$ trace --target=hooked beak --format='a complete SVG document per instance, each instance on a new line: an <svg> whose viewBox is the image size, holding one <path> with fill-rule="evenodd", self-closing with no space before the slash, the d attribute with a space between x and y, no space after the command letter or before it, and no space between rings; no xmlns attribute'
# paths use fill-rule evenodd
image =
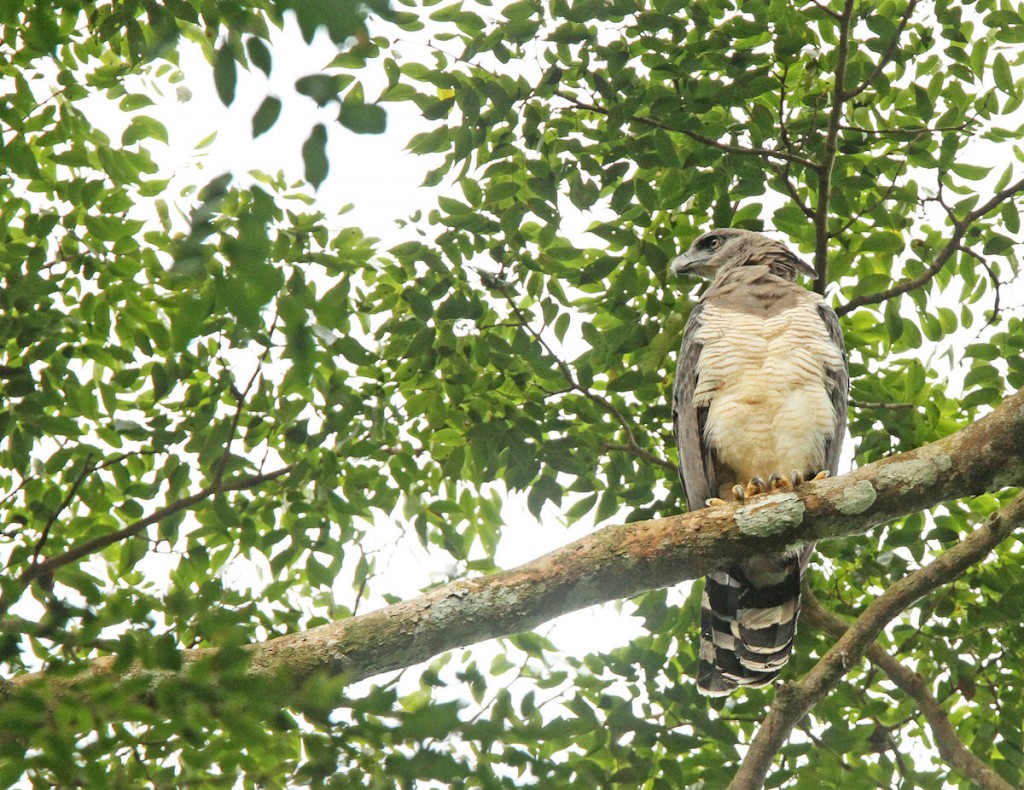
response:
<svg viewBox="0 0 1024 790"><path fill-rule="evenodd" d="M710 278L711 272L703 265L708 261L708 256L699 254L690 250L679 255L670 262L670 271L677 276L684 276L689 275L704 278Z"/></svg>

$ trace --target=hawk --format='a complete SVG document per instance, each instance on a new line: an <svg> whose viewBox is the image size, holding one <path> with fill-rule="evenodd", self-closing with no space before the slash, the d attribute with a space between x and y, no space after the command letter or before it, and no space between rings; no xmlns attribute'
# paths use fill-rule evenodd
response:
<svg viewBox="0 0 1024 790"><path fill-rule="evenodd" d="M786 490L808 478L836 473L847 420L848 373L842 336L836 314L819 295L795 283L797 275L816 276L813 268L780 243L755 232L722 228L704 234L670 264L674 274L699 276L712 282L691 311L684 334L673 387L673 421L680 474L690 511L724 500L742 500L767 491ZM704 695L725 695L739 686L764 686L775 679L791 653L797 625L801 579L813 545L781 555L755 557L706 576L703 596L697 686Z"/></svg>

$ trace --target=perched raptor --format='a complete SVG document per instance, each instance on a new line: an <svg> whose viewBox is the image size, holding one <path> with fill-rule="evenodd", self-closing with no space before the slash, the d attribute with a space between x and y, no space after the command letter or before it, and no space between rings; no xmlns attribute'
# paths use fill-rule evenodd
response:
<svg viewBox="0 0 1024 790"><path fill-rule="evenodd" d="M780 243L750 230L720 229L699 236L688 251L671 262L675 275L695 275L712 281L691 312L685 330L673 388L673 418L680 472L690 511L707 505L709 500L740 500L766 491L786 489L820 473L836 473L847 420L848 376L843 341L836 314L819 295L796 284L797 275L815 276L813 268ZM765 686L775 678L791 653L798 617L801 576L813 547L809 546L786 555L756 557L705 577L697 684L702 693L723 696L739 686Z"/></svg>

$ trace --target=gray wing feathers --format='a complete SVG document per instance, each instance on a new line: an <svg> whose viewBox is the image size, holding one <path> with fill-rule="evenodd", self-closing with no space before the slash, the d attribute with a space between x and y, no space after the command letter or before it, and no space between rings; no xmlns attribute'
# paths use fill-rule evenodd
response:
<svg viewBox="0 0 1024 790"><path fill-rule="evenodd" d="M826 439L825 454L825 466L833 476L837 474L841 449L847 426L848 410L849 375L847 367L844 340L837 316L833 309L822 302L818 307L818 312L828 331L831 340L841 351L844 363L840 368L830 368L826 370L831 391L831 397L836 419L833 434Z"/></svg>
<svg viewBox="0 0 1024 790"><path fill-rule="evenodd" d="M697 303L691 311L685 330L676 369L673 390L673 425L678 455L678 467L690 511L704 507L707 499L717 495L717 484L712 453L707 448L702 436L707 408L693 407L693 397L697 384L698 362L702 347L695 339L703 307L703 303Z"/></svg>

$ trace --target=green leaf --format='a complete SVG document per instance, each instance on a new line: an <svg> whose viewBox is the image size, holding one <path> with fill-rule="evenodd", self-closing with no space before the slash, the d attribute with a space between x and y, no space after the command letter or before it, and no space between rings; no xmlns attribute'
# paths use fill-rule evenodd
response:
<svg viewBox="0 0 1024 790"><path fill-rule="evenodd" d="M900 299L891 299L886 303L885 314L885 325L890 343L895 343L903 335L905 322L899 311Z"/></svg>
<svg viewBox="0 0 1024 790"><path fill-rule="evenodd" d="M317 124L313 128L309 136L302 147L302 154L305 170L305 179L316 188L326 179L329 169L329 162L326 154L327 134L326 127L322 124Z"/></svg>
<svg viewBox="0 0 1024 790"><path fill-rule="evenodd" d="M154 139L164 143L168 143L168 133L164 124L153 118L142 116L135 116L122 135L122 145L128 146L147 139Z"/></svg>
<svg viewBox="0 0 1024 790"><path fill-rule="evenodd" d="M237 84L237 68L234 55L229 45L226 44L217 50L214 59L213 74L216 90L220 99L225 106L230 106L234 100Z"/></svg>
<svg viewBox="0 0 1024 790"><path fill-rule="evenodd" d="M354 132L362 134L379 134L384 132L386 128L386 112L379 106L347 100L342 103L339 119L342 125Z"/></svg>
<svg viewBox="0 0 1024 790"><path fill-rule="evenodd" d="M992 64L992 73L996 86L1005 93L1012 94L1016 93L1016 84L1010 70L1009 64L1005 57L1002 53L997 53L994 58Z"/></svg>
<svg viewBox="0 0 1024 790"><path fill-rule="evenodd" d="M295 83L295 89L300 93L313 99L318 106L323 106L331 101L338 100L338 95L341 89L341 83L338 77L324 74L314 74L299 78Z"/></svg>
<svg viewBox="0 0 1024 790"><path fill-rule="evenodd" d="M246 48L250 61L266 75L269 77L272 69L272 56L270 51L262 39L256 36L251 36L246 39Z"/></svg>
<svg viewBox="0 0 1024 790"><path fill-rule="evenodd" d="M260 136L274 126L281 112L282 102L274 96L268 96L264 98L252 119L252 134L254 138Z"/></svg>

